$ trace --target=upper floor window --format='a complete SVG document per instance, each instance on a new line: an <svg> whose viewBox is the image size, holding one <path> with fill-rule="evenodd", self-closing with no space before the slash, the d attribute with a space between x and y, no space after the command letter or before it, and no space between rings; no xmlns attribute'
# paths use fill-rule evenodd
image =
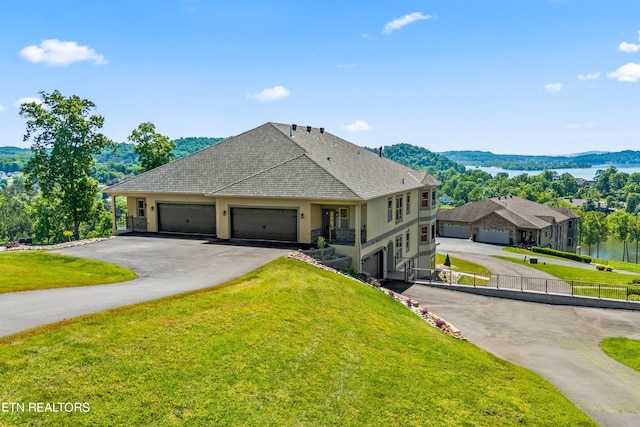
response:
<svg viewBox="0 0 640 427"><path fill-rule="evenodd" d="M393 217L393 203L392 198L388 198L387 217L387 221L390 222L392 221Z"/></svg>
<svg viewBox="0 0 640 427"><path fill-rule="evenodd" d="M570 221L569 219L568 224L568 228L571 229L572 229L573 224L571 219Z"/></svg>
<svg viewBox="0 0 640 427"><path fill-rule="evenodd" d="M437 225L433 224L431 226L431 240L432 242L435 241L436 235L436 226Z"/></svg>
<svg viewBox="0 0 640 427"><path fill-rule="evenodd" d="M402 221L403 213L403 197L401 194L400 196L396 196L396 207L395 205L396 213L396 222L398 222Z"/></svg>
<svg viewBox="0 0 640 427"><path fill-rule="evenodd" d="M421 194L421 209L429 209L429 197L430 199L429 191L422 191Z"/></svg>
<svg viewBox="0 0 640 427"><path fill-rule="evenodd" d="M410 213L411 208L410 205L411 202L410 201L411 193L407 193L406 196L406 214L409 215Z"/></svg>
<svg viewBox="0 0 640 427"><path fill-rule="evenodd" d="M431 191L431 206L432 208L436 207L437 201L436 197L437 193L437 192L435 189Z"/></svg>

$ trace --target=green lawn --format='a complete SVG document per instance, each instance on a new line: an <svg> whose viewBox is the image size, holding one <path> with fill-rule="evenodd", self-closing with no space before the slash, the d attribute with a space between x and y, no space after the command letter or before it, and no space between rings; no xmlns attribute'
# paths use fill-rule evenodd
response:
<svg viewBox="0 0 640 427"><path fill-rule="evenodd" d="M4 402L88 402L90 413L0 413L0 425L238 425L309 425L497 426L502 425L569 426L596 425L546 381L536 374L486 353L467 341L453 340L384 294L353 280L283 257L254 272L231 282L208 290L104 312L0 340L0 372L2 376L0 399Z"/></svg>
<svg viewBox="0 0 640 427"><path fill-rule="evenodd" d="M546 263L531 264L527 263L526 265L535 269L546 272L565 281L570 281L572 280L586 282L614 284L628 284L633 279L639 277L636 275L624 274L613 272L599 271L593 266L587 269L556 264ZM512 262L523 264L523 260L521 259L505 256L493 256L496 258Z"/></svg>
<svg viewBox="0 0 640 427"><path fill-rule="evenodd" d="M457 258L452 257L450 256L451 267L449 269L462 272L480 274L491 274L489 269L479 264ZM438 253L436 256L436 264L443 264L446 258L446 254L442 254Z"/></svg>
<svg viewBox="0 0 640 427"><path fill-rule="evenodd" d="M607 355L639 372L640 372L640 341L626 338L607 338L600 343L603 350Z"/></svg>
<svg viewBox="0 0 640 427"><path fill-rule="evenodd" d="M124 268L103 262L64 256L43 251L5 251L0 254L0 293L54 288L84 286L120 282L135 279L135 273Z"/></svg>
<svg viewBox="0 0 640 427"><path fill-rule="evenodd" d="M606 259L592 258L592 264L599 264L611 266L615 270L621 270L640 274L640 264L619 261ZM538 257L536 258L545 257L555 259L559 259L567 261L572 261L565 258L555 256L546 254L541 254L530 251L517 248L507 247L502 250L506 252L516 253L524 255L531 257ZM581 263L577 261L573 262Z"/></svg>

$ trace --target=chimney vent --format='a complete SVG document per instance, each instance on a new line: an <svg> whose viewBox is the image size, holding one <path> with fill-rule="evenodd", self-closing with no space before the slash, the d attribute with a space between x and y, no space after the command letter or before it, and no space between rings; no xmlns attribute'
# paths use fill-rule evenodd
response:
<svg viewBox="0 0 640 427"><path fill-rule="evenodd" d="M320 133L323 134L324 134L324 132L325 128L323 127L320 128Z"/></svg>
<svg viewBox="0 0 640 427"><path fill-rule="evenodd" d="M295 132L297 129L297 124L292 124L292 128Z"/></svg>
<svg viewBox="0 0 640 427"><path fill-rule="evenodd" d="M309 132L310 134L312 127L311 126L307 126L306 128L307 132Z"/></svg>
<svg viewBox="0 0 640 427"><path fill-rule="evenodd" d="M381 147L383 146L379 147L379 157L383 157L382 156L383 147Z"/></svg>

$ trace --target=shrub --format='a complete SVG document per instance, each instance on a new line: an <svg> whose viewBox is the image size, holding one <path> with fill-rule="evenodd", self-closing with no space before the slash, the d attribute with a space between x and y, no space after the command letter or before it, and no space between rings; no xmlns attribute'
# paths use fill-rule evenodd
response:
<svg viewBox="0 0 640 427"><path fill-rule="evenodd" d="M435 318L434 320L435 326L441 329L445 326L446 322L443 320L439 318Z"/></svg>
<svg viewBox="0 0 640 427"><path fill-rule="evenodd" d="M640 278L635 278L629 283L632 284L640 284Z"/></svg>
<svg viewBox="0 0 640 427"><path fill-rule="evenodd" d="M610 272L614 271L613 270L613 268L609 266L606 266L605 271Z"/></svg>
<svg viewBox="0 0 640 427"><path fill-rule="evenodd" d="M425 307L421 307L423 308L420 308L420 314L423 316L427 316L429 314L429 310Z"/></svg>
<svg viewBox="0 0 640 427"><path fill-rule="evenodd" d="M606 270L605 269L605 266L601 264L596 264L595 266L597 270L602 271Z"/></svg>
<svg viewBox="0 0 640 427"><path fill-rule="evenodd" d="M534 252L544 254L556 256L569 259L586 263L592 263L592 257L585 255L580 255L570 252L561 251L548 248L534 246L531 250Z"/></svg>
<svg viewBox="0 0 640 427"><path fill-rule="evenodd" d="M627 298L628 300L631 295L635 295L639 297L640 297L640 287L636 286L628 286L627 289ZM639 279L634 279L634 281L637 280Z"/></svg>
<svg viewBox="0 0 640 427"><path fill-rule="evenodd" d="M451 262L448 254L447 253L444 263L444 265L448 267L451 267Z"/></svg>

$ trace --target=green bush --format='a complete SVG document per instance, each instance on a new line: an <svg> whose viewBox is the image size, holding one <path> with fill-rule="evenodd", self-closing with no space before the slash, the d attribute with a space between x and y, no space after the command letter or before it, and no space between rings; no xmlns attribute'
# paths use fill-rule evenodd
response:
<svg viewBox="0 0 640 427"><path fill-rule="evenodd" d="M588 264L592 262L592 257L585 255L581 255L570 252L561 251L548 248L534 246L532 249L533 252L550 255L556 256L573 260L583 262Z"/></svg>
<svg viewBox="0 0 640 427"><path fill-rule="evenodd" d="M605 269L605 266L601 264L596 264L595 266L597 270L602 271L606 270Z"/></svg>

